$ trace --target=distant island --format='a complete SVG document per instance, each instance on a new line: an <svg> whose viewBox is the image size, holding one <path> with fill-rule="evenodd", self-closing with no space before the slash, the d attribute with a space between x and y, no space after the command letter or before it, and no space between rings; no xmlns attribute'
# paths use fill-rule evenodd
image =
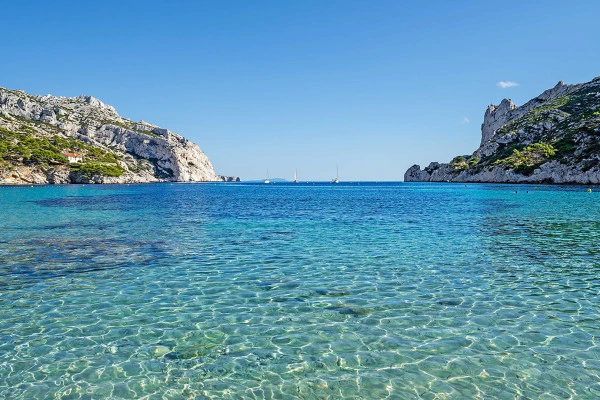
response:
<svg viewBox="0 0 600 400"><path fill-rule="evenodd" d="M406 171L403 181L412 182L462 182L555 183L599 184L600 178L600 76L587 83L567 85L562 82L521 106L517 106L509 99L504 99L498 106L490 105L486 111L481 129L482 136L479 148L470 155L458 156L448 163L431 162L424 170L415 164Z"/></svg>
<svg viewBox="0 0 600 400"><path fill-rule="evenodd" d="M197 145L176 133L142 121L134 122L119 115L114 108L91 96L80 96L72 98L30 95L22 91L0 88L0 184L53 184L76 183L141 183L167 181L186 182L221 181L239 181L239 178L216 175L210 161Z"/></svg>

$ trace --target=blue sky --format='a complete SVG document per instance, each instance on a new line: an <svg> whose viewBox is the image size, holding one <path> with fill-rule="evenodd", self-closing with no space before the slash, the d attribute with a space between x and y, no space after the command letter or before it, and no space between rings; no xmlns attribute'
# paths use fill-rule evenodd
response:
<svg viewBox="0 0 600 400"><path fill-rule="evenodd" d="M122 116L137 120L141 119L174 130L198 144L207 153L218 173L249 179L263 178L268 167L271 176L291 179L296 168L301 180L326 180L334 176L337 161L341 180L401 180L406 169L414 163L425 165L432 161L447 161L459 154L470 154L480 142L480 127L486 107L507 97L521 104L562 80L569 84L587 81L600 75L599 30L600 1L524 1L505 4L475 1L434 2L370 1L155 1L141 1L103 1L9 2L3 5L0 75L0 86L40 94L64 96L90 94L115 107ZM518 83L504 89L497 84L502 81Z"/></svg>

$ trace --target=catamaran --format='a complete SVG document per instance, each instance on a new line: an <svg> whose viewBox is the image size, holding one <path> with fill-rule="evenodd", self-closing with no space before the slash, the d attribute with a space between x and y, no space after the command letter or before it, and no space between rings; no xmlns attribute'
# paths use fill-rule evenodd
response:
<svg viewBox="0 0 600 400"><path fill-rule="evenodd" d="M269 170L267 168L267 176L264 180L263 178L263 184L269 184L270 182L269 174Z"/></svg>
<svg viewBox="0 0 600 400"><path fill-rule="evenodd" d="M297 174L297 170L295 170L294 178L293 182L296 183L298 183Z"/></svg>

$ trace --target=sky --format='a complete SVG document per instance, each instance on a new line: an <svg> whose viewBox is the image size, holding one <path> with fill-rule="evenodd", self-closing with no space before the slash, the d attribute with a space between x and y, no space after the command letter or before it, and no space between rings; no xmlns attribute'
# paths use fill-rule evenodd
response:
<svg viewBox="0 0 600 400"><path fill-rule="evenodd" d="M579 84L600 75L600 30L597 23L600 1L523 1L506 4L475 1L356 1L352 0L242 1L56 1L6 2L2 7L2 39L0 43L0 86L34 94L64 96L91 95L115 107L121 116L135 120L144 120L179 133L198 144L208 156L218 174L238 176L245 180L279 177L291 180L296 169L300 180L330 180L339 166L340 181L400 181L410 165L449 161L456 155L472 153L479 146L481 125L486 107L510 97L518 106L561 81Z"/></svg>

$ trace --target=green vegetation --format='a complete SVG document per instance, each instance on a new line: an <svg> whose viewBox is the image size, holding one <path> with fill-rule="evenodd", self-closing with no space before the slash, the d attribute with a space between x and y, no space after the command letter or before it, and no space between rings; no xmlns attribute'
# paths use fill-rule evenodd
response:
<svg viewBox="0 0 600 400"><path fill-rule="evenodd" d="M87 144L75 138L67 138L56 136L51 139L51 140L56 146L66 151L78 153L82 154L83 157L86 162L92 162L111 163L118 164L119 158L117 155L93 146Z"/></svg>
<svg viewBox="0 0 600 400"><path fill-rule="evenodd" d="M548 102L547 102L542 105L531 110L523 116L510 122L497 131L497 134L505 134L509 132L515 132L528 126L541 122L551 120L555 122L559 121L558 117L566 118L570 115L561 108L569 103L571 97L565 96L560 96Z"/></svg>
<svg viewBox="0 0 600 400"><path fill-rule="evenodd" d="M21 125L19 129L21 132L30 133L32 134L35 133L35 130L29 126L25 125Z"/></svg>
<svg viewBox="0 0 600 400"><path fill-rule="evenodd" d="M574 132L569 132L569 133L554 143L554 147L557 154L563 156L574 152L577 148L574 138Z"/></svg>
<svg viewBox="0 0 600 400"><path fill-rule="evenodd" d="M469 168L469 165L465 157L466 156L457 156L450 162L450 166L451 166L456 170L464 170Z"/></svg>
<svg viewBox="0 0 600 400"><path fill-rule="evenodd" d="M449 163L457 172L468 170L474 173L497 166L503 167L528 176L542 164L552 160L557 160L564 164L579 165L583 172L598 167L600 162L600 85L589 85L541 104L531 110L521 117L508 123L496 132L498 140L512 142L504 143L497 142L497 148L492 154L480 160L474 157L456 157ZM526 145L519 143L525 138L533 144Z"/></svg>
<svg viewBox="0 0 600 400"><path fill-rule="evenodd" d="M77 171L81 172L85 176L90 177L97 174L112 177L117 177L121 176L124 171L120 165L116 164L108 164L95 162L93 163L76 164L71 166L71 170L77 172Z"/></svg>
<svg viewBox="0 0 600 400"><path fill-rule="evenodd" d="M460 171L467 170L475 166L480 162L479 158L470 156L458 156L452 159L450 166L454 168L455 171Z"/></svg>
<svg viewBox="0 0 600 400"><path fill-rule="evenodd" d="M569 96L560 96L545 103L541 106L533 109L529 112L535 117L541 115L550 110L560 109L567 104L571 100Z"/></svg>
<svg viewBox="0 0 600 400"><path fill-rule="evenodd" d="M56 168L64 172L69 171L80 176L91 176L100 175L114 177L120 176L126 171L134 170L155 173L155 168L159 169L158 175L162 177L172 177L175 173L169 168L161 169L155 165L159 160L138 159L134 156L123 154L123 148L120 143L114 147L102 145L93 140L92 129L102 129L100 125L111 125L113 130L117 127L140 134L140 138L152 142L160 141L152 138L165 139L165 135L153 132L154 126L138 123L84 104L79 99L42 101L39 97L29 95L22 91L5 90L18 98L11 96L21 109L14 108L10 113L0 113L0 168L3 177L8 170L25 166L33 168L35 172L48 172L48 168ZM76 153L82 157L82 161L75 163L69 162L63 153ZM40 111L43 118L53 123L35 120L11 113L22 114L32 118L38 118ZM28 103L36 106L29 113ZM60 123L66 121L73 122L73 126ZM52 110L58 122L52 118L52 113L46 110ZM88 127L88 133L80 129ZM160 145L170 146L167 142Z"/></svg>
<svg viewBox="0 0 600 400"><path fill-rule="evenodd" d="M482 159L476 166L480 168L484 166L493 165L497 165L498 161L506 158L513 154L514 150L521 150L526 146L518 144L514 144L499 143L499 146L495 152L491 155Z"/></svg>
<svg viewBox="0 0 600 400"><path fill-rule="evenodd" d="M493 165L498 165L513 169L515 172L527 175L531 174L532 172L542 164L553 158L556 154L556 150L551 144L540 142L526 146L521 150L514 148L510 156L496 161Z"/></svg>
<svg viewBox="0 0 600 400"><path fill-rule="evenodd" d="M578 155L577 160L579 162L583 161L583 160L592 158L592 159L600 157L600 138L598 134L594 135L588 131L585 131L585 134L588 140L586 142L585 147L583 147L581 153Z"/></svg>
<svg viewBox="0 0 600 400"><path fill-rule="evenodd" d="M582 172L586 172L593 168L594 167L599 165L600 161L596 158L595 158L585 162L582 167Z"/></svg>
<svg viewBox="0 0 600 400"><path fill-rule="evenodd" d="M600 110L596 110L590 109L591 110L587 110L581 114L580 121L594 119L600 117Z"/></svg>
<svg viewBox="0 0 600 400"><path fill-rule="evenodd" d="M60 153L67 152L81 153L86 163L81 165L75 164L71 165L71 170L80 171L86 175L101 174L108 176L121 176L124 170L119 164L119 157L112 153L87 144L74 138L66 138L58 136L46 137L37 137L32 135L32 129L27 126L20 126L21 132L16 132L0 127L0 164L4 167L12 164L21 163L39 165L45 168L48 164L61 165L69 165L68 160Z"/></svg>
<svg viewBox="0 0 600 400"><path fill-rule="evenodd" d="M590 86L573 93L569 97L569 101L560 108L569 114L580 115L584 114L589 111L588 104L595 106L598 102L596 95L600 91L600 87L596 86Z"/></svg>
<svg viewBox="0 0 600 400"><path fill-rule="evenodd" d="M63 164L68 163L67 159L61 154L61 150L49 140L44 138L39 138L23 133L19 133L0 127L0 158L4 161L14 161L21 159L25 162L40 164L46 163Z"/></svg>
<svg viewBox="0 0 600 400"><path fill-rule="evenodd" d="M59 113L57 113L56 116L57 120L63 122L61 121L66 121L68 120L68 116L63 112Z"/></svg>

